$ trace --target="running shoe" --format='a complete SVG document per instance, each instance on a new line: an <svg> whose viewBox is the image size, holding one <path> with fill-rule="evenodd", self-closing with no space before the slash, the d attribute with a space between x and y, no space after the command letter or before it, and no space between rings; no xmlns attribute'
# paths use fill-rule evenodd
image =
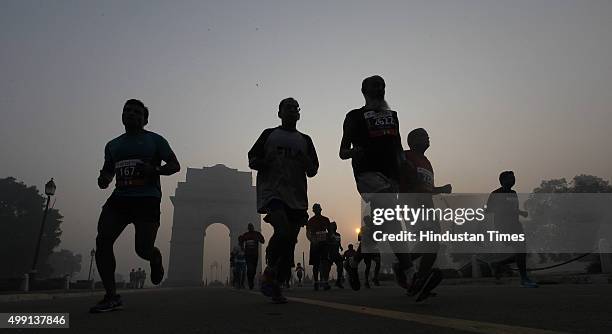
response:
<svg viewBox="0 0 612 334"><path fill-rule="evenodd" d="M269 297L273 297L275 290L280 288L274 278L274 271L271 267L266 267L261 277L260 290L264 296Z"/></svg>
<svg viewBox="0 0 612 334"><path fill-rule="evenodd" d="M271 302L275 304L283 304L287 303L287 299L283 296L282 291L281 284L276 280L272 280L272 282L270 285L270 292Z"/></svg>
<svg viewBox="0 0 612 334"><path fill-rule="evenodd" d="M439 285L443 277L442 273L439 269L435 268L428 273L422 281L424 283L417 283L417 286L421 286L416 296L416 301L419 302L436 295L431 291ZM422 277L419 279L417 280L422 280Z"/></svg>
<svg viewBox="0 0 612 334"><path fill-rule="evenodd" d="M412 273L411 277L408 283L409 283L409 287L407 289L407 293L406 291L407 296L413 297L418 293L422 283L424 282L417 280L417 273L415 272L413 273Z"/></svg>
<svg viewBox="0 0 612 334"><path fill-rule="evenodd" d="M270 298L273 304L284 304L288 303L288 302L287 298L281 295Z"/></svg>
<svg viewBox="0 0 612 334"><path fill-rule="evenodd" d="M364 287L368 289L372 288L371 287L369 283L370 282L366 280L364 284Z"/></svg>
<svg viewBox="0 0 612 334"><path fill-rule="evenodd" d="M153 284L156 285L160 284L164 276L164 270L162 262L162 257L161 253L159 249L155 248L153 258L150 262L151 275L150 279Z"/></svg>
<svg viewBox="0 0 612 334"><path fill-rule="evenodd" d="M90 313L101 313L113 311L122 309L123 307L122 301L120 295L109 296L105 295L103 299L94 306L90 308Z"/></svg>
<svg viewBox="0 0 612 334"><path fill-rule="evenodd" d="M410 268L402 268L401 264L396 262L397 263L394 263L392 267L395 277L397 284L401 287L408 290L411 285L411 282L408 281L408 278L411 277L414 270L412 265Z"/></svg>
<svg viewBox="0 0 612 334"><path fill-rule="evenodd" d="M521 279L521 287L526 288L537 288L539 287L537 283L533 282L531 279L527 278L523 279Z"/></svg>
<svg viewBox="0 0 612 334"><path fill-rule="evenodd" d="M379 278L374 278L372 281L375 286L379 286L381 285L378 279Z"/></svg>
<svg viewBox="0 0 612 334"><path fill-rule="evenodd" d="M344 289L344 287L341 280L336 280L335 286L341 289Z"/></svg>

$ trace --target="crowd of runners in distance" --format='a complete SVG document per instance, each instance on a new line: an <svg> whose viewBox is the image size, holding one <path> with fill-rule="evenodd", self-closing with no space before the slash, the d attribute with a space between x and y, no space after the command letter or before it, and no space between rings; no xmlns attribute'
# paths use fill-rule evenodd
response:
<svg viewBox="0 0 612 334"><path fill-rule="evenodd" d="M265 267L260 280L260 291L274 303L287 303L282 287L290 280L294 266L300 285L304 272L303 264L294 265L294 254L298 233L305 225L310 246L309 264L313 266L314 289L330 290L329 276L332 265L336 264L337 276L336 285L341 289L345 271L352 289L359 290L361 285L357 269L360 262L364 260L366 267L364 286L370 287L370 266L374 262L372 284L379 285L380 254L368 238L368 229L372 227L370 216L363 217L363 227L358 248L350 247L342 254L341 237L334 222L325 217L319 204L313 204L313 217L308 216L307 179L317 175L319 163L315 147L310 136L297 130L296 125L300 117L300 106L294 98L284 98L278 107L279 126L265 129L248 152L249 167L256 171L257 212L264 215L263 220L272 226L273 233L265 248ZM137 255L150 262L150 279L155 286L163 280L162 254L154 244L159 226L161 190L160 176L178 173L180 164L167 141L160 135L144 129L150 112L141 100L130 99L124 104L122 118L126 132L105 145L104 162L98 178L99 188L106 189L115 178L115 189L102 208L98 223L96 262L106 293L103 299L89 310L94 313L111 311L122 307L122 298L116 293L114 273L116 267L113 245L126 226L132 222L135 227L135 247ZM432 195L452 192L451 184L435 187L433 166L424 153L431 145L426 129L413 129L407 136L408 151L403 149L400 135L398 113L389 107L385 99L385 80L377 75L363 79L361 87L365 105L346 113L339 155L342 160L350 159L357 191L372 210L388 206L389 197L400 201L402 193L418 194L416 206L433 207ZM434 295L433 289L442 281L441 271L434 267L439 245L431 242L419 246L417 251L407 252L401 248L393 249L396 259L393 269L397 284L404 289L406 294L420 301ZM254 288L259 246L265 242L263 236L250 225L232 252L232 263L237 271L235 286L244 287L245 275L250 289ZM499 229L511 231L523 230L517 216L528 214L518 209L518 199L513 187L516 179L512 171L504 171L500 176L501 187L493 192L488 202L489 211L502 210L507 218ZM525 249L519 247L514 256L494 264L496 273L502 272L509 263L515 262L519 268L522 287L538 287L527 275L525 265Z"/></svg>
<svg viewBox="0 0 612 334"><path fill-rule="evenodd" d="M146 280L147 274L146 276L146 271L139 267L137 271L133 268L132 268L129 274L130 283L129 284L130 288L134 288L141 289L143 288Z"/></svg>

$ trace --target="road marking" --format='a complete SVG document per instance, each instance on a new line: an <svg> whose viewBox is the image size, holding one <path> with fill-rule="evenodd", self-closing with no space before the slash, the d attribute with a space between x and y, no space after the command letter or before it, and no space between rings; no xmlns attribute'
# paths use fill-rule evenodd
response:
<svg viewBox="0 0 612 334"><path fill-rule="evenodd" d="M525 327L461 319L436 316L414 313L402 312L398 311L360 306L296 297L287 297L287 300L313 305L336 309L368 315L383 317L391 319L409 321L432 326L441 327L477 333L508 334L559 334L564 333L554 331Z"/></svg>

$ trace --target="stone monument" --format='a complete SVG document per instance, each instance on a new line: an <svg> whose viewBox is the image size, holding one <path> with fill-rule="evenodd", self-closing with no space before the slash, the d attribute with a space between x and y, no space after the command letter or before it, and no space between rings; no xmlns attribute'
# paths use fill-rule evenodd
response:
<svg viewBox="0 0 612 334"><path fill-rule="evenodd" d="M261 223L260 216L256 211L256 193L252 181L252 174L227 167L221 163L211 167L195 168L187 168L186 182L179 182L174 196L170 197L174 207L173 221L169 259L169 266L164 286L202 286L205 232L208 226L215 223L223 224L229 229L230 247L227 252L238 243L238 237L247 230L247 224L252 223L256 230L261 231ZM263 259L260 255L260 264Z"/></svg>

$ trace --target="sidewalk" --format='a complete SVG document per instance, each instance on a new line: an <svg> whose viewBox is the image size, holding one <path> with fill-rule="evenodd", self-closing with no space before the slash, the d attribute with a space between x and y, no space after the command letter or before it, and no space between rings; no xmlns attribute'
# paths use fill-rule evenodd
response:
<svg viewBox="0 0 612 334"><path fill-rule="evenodd" d="M26 301L59 299L94 296L103 296L105 292L103 289L87 290L80 289L78 290L53 290L45 291L23 292L9 292L5 294L0 294L0 303ZM122 294L143 293L154 291L158 291L161 289L168 290L185 289L180 287L172 288L166 288L150 287L152 288L136 289L119 289L118 292Z"/></svg>

